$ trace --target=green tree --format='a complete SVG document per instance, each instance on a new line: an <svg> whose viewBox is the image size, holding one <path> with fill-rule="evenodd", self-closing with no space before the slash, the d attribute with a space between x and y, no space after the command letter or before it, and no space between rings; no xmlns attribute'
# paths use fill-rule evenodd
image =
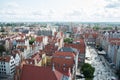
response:
<svg viewBox="0 0 120 80"><path fill-rule="evenodd" d="M71 38L65 38L64 41L66 43L72 43L73 41L73 39Z"/></svg>
<svg viewBox="0 0 120 80"><path fill-rule="evenodd" d="M82 72L85 78L93 78L93 73L94 75L95 68L90 65L91 64L85 63L84 63L81 68L81 72Z"/></svg>
<svg viewBox="0 0 120 80"><path fill-rule="evenodd" d="M35 39L36 38L31 37L31 40L29 40L29 44L32 45L34 43Z"/></svg>
<svg viewBox="0 0 120 80"><path fill-rule="evenodd" d="M103 30L112 30L114 28L110 27L104 27Z"/></svg>
<svg viewBox="0 0 120 80"><path fill-rule="evenodd" d="M95 30L99 30L101 28L97 26L94 26L93 29Z"/></svg>

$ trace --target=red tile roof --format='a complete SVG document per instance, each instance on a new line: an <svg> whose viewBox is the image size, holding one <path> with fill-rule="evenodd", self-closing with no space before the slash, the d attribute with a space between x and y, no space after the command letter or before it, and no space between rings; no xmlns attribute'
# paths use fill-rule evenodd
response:
<svg viewBox="0 0 120 80"><path fill-rule="evenodd" d="M110 38L109 41L111 44L116 45L120 45L120 38Z"/></svg>
<svg viewBox="0 0 120 80"><path fill-rule="evenodd" d="M56 52L53 56L52 60L52 64L53 62L55 66L55 69L59 71L63 74L67 76L71 75L70 74L69 72L69 68L72 69L72 67L73 67L75 63L74 62L74 57L75 57L74 53L70 52Z"/></svg>
<svg viewBox="0 0 120 80"><path fill-rule="evenodd" d="M36 38L36 42L42 42L43 40L43 36L37 36Z"/></svg>
<svg viewBox="0 0 120 80"><path fill-rule="evenodd" d="M15 41L18 42L25 43L25 40L24 39L20 39Z"/></svg>
<svg viewBox="0 0 120 80"><path fill-rule="evenodd" d="M11 56L7 56L9 55L5 56L1 56L0 58L0 61L9 62L11 58Z"/></svg>
<svg viewBox="0 0 120 80"><path fill-rule="evenodd" d="M20 50L12 50L12 54L20 54Z"/></svg>
<svg viewBox="0 0 120 80"><path fill-rule="evenodd" d="M51 68L47 67L41 67L29 65L24 65L22 69L22 72L20 80L62 80L63 75L61 74L63 73L61 73L56 70L53 71Z"/></svg>
<svg viewBox="0 0 120 80"><path fill-rule="evenodd" d="M65 43L64 45L65 47L69 47L76 48L80 53L85 54L85 44L84 39L81 39L73 42L79 42L75 44L76 43Z"/></svg>
<svg viewBox="0 0 120 80"><path fill-rule="evenodd" d="M85 38L88 38L91 34L93 38L97 38L98 36L98 34L96 33L85 33Z"/></svg>
<svg viewBox="0 0 120 80"><path fill-rule="evenodd" d="M46 53L46 55L51 56L55 53L55 50L56 52L58 48L59 47L55 46L55 44L49 44L45 46L44 50Z"/></svg>
<svg viewBox="0 0 120 80"><path fill-rule="evenodd" d="M62 67L67 67L67 68L71 67L69 68L73 67L74 63L74 60L75 54L71 52L57 52L53 55L52 62L53 63L56 65L54 66L58 65Z"/></svg>
<svg viewBox="0 0 120 80"><path fill-rule="evenodd" d="M27 46L17 46L18 49L22 48L27 49Z"/></svg>

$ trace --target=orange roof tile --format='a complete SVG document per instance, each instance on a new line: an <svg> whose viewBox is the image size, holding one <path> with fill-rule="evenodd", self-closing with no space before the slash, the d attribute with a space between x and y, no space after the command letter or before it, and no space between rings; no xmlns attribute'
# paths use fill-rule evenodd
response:
<svg viewBox="0 0 120 80"><path fill-rule="evenodd" d="M43 40L43 36L37 36L36 38L36 42L42 42Z"/></svg>
<svg viewBox="0 0 120 80"><path fill-rule="evenodd" d="M27 46L17 46L18 49L22 48L27 49Z"/></svg>
<svg viewBox="0 0 120 80"><path fill-rule="evenodd" d="M88 38L91 34L93 38L97 38L98 36L98 34L96 33L85 33L85 38Z"/></svg>
<svg viewBox="0 0 120 80"><path fill-rule="evenodd" d="M25 40L23 39L18 39L20 40L16 40L16 42L20 42L25 43Z"/></svg>
<svg viewBox="0 0 120 80"><path fill-rule="evenodd" d="M63 75L61 74L63 73L61 73L56 70L53 71L51 68L47 67L41 67L29 65L24 65L22 69L22 72L20 80L62 80Z"/></svg>
<svg viewBox="0 0 120 80"><path fill-rule="evenodd" d="M62 67L71 67L69 68L73 67L74 63L74 60L75 54L71 52L57 52L53 55L52 62L53 63L56 65L54 66L58 65Z"/></svg>
<svg viewBox="0 0 120 80"><path fill-rule="evenodd" d="M109 38L109 42L114 45L120 45L120 38Z"/></svg>
<svg viewBox="0 0 120 80"><path fill-rule="evenodd" d="M18 54L16 53L20 54L20 50L14 50L13 49L12 54Z"/></svg>
<svg viewBox="0 0 120 80"><path fill-rule="evenodd" d="M75 44L76 43L68 43L70 44L66 43L64 45L65 47L69 47L76 48L80 53L84 54L85 52L85 44L84 39L81 39L73 42L79 42Z"/></svg>
<svg viewBox="0 0 120 80"><path fill-rule="evenodd" d="M55 53L55 50L56 52L58 48L59 47L55 46L55 44L49 44L45 46L44 50L46 53L46 55L51 56Z"/></svg>

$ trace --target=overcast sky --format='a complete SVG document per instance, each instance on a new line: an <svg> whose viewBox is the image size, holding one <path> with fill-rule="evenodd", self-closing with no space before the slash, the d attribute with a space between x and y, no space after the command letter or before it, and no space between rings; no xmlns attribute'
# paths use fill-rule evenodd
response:
<svg viewBox="0 0 120 80"><path fill-rule="evenodd" d="M14 21L16 22L21 21L19 22L28 21L63 21L70 21L87 22L120 22L120 0L0 0L0 21L4 22L7 21Z"/></svg>

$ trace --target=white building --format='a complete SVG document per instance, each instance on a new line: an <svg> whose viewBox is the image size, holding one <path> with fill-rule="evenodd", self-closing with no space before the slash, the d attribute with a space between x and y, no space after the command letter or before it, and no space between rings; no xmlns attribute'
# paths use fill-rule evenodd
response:
<svg viewBox="0 0 120 80"><path fill-rule="evenodd" d="M6 55L8 56L1 56L0 59L0 75L3 76L8 76L6 75L10 76L8 75L14 75L15 67L15 61L13 57L14 56L10 56Z"/></svg>

